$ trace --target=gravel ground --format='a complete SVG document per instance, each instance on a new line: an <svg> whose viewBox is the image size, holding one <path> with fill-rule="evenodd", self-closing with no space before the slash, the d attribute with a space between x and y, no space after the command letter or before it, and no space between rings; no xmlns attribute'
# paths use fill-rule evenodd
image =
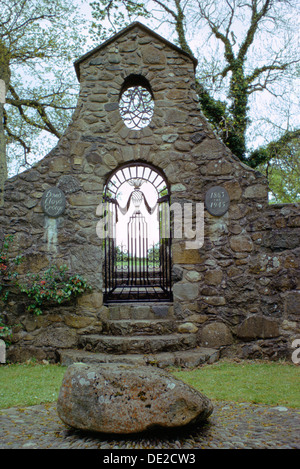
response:
<svg viewBox="0 0 300 469"><path fill-rule="evenodd" d="M184 449L189 451L202 449L300 449L300 409L293 409L282 407L275 407L245 403L219 402L214 401L214 411L207 423L201 426L172 430L158 430L137 435L125 436L106 435L86 433L66 427L59 418L56 411L56 403L20 408L0 409L0 449L93 449L110 450L121 449L125 450L132 449L179 450Z"/></svg>

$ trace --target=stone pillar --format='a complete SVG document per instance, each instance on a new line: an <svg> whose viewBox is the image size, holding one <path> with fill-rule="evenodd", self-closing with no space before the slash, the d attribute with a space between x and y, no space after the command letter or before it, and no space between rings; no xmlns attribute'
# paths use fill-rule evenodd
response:
<svg viewBox="0 0 300 469"><path fill-rule="evenodd" d="M6 345L4 341L0 339L0 363L2 364L6 363Z"/></svg>

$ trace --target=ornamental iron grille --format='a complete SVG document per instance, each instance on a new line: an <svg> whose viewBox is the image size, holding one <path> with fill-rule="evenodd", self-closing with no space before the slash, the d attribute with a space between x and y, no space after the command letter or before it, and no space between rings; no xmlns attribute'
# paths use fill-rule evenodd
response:
<svg viewBox="0 0 300 469"><path fill-rule="evenodd" d="M129 129L136 130L140 130L150 124L154 110L154 103L153 96L150 85L144 77L137 75L130 75L125 81L120 94L119 105L119 111L124 123Z"/></svg>
<svg viewBox="0 0 300 469"><path fill-rule="evenodd" d="M135 163L115 171L108 181L104 191L105 212L108 222L108 236L104 237L104 303L150 301L168 301L172 300L171 283L171 248L169 206L169 193L167 184L162 174L148 165L140 163Z"/></svg>

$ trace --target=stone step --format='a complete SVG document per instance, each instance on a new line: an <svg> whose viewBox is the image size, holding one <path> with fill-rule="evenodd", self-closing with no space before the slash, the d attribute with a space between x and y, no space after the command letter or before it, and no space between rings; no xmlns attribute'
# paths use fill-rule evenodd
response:
<svg viewBox="0 0 300 469"><path fill-rule="evenodd" d="M199 347L193 349L184 351L166 352L146 355L142 354L130 354L118 355L103 353L96 353L80 350L69 349L59 350L60 363L65 367L77 362L90 363L119 363L130 364L138 366L149 365L156 366L160 368L171 367L181 367L190 368L199 366L206 363L210 364L216 362L219 358L219 351L215 349Z"/></svg>
<svg viewBox="0 0 300 469"><path fill-rule="evenodd" d="M124 303L131 302L164 302L168 301L170 297L170 293L164 291L162 287L155 285L150 285L146 286L144 285L139 284L126 288L121 286L117 286L114 291L109 294L105 299L105 303L110 304L114 304L120 302Z"/></svg>
<svg viewBox="0 0 300 469"><path fill-rule="evenodd" d="M173 305L171 302L167 302L147 303L148 302L140 303L127 303L123 303L111 305L108 306L107 319L111 320L134 319L138 320L145 319L162 319L171 318L173 314Z"/></svg>
<svg viewBox="0 0 300 469"><path fill-rule="evenodd" d="M79 342L79 347L85 350L100 353L123 354L133 353L140 354L144 354L164 352L171 352L190 349L196 347L197 343L197 336L194 334L175 334L143 336L136 335L127 337L125 336L109 336L92 334L90 335L85 335L80 337Z"/></svg>
<svg viewBox="0 0 300 469"><path fill-rule="evenodd" d="M175 321L168 319L142 319L138 320L132 319L124 319L122 320L103 320L102 325L103 329L101 334L108 335L122 336L141 335L157 335L168 334L177 330Z"/></svg>

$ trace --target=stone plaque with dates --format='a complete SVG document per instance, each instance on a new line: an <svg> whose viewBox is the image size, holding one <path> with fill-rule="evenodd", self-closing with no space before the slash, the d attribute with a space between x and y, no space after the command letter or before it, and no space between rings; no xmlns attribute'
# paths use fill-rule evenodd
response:
<svg viewBox="0 0 300 469"><path fill-rule="evenodd" d="M221 216L227 212L230 203L230 199L228 193L226 189L220 186L214 186L209 189L206 193L205 198L205 206L209 213L214 216Z"/></svg>
<svg viewBox="0 0 300 469"><path fill-rule="evenodd" d="M66 206L66 201L64 193L60 189L56 187L52 187L44 192L41 203L42 204L42 208L44 212L47 216L56 218L63 214Z"/></svg>

